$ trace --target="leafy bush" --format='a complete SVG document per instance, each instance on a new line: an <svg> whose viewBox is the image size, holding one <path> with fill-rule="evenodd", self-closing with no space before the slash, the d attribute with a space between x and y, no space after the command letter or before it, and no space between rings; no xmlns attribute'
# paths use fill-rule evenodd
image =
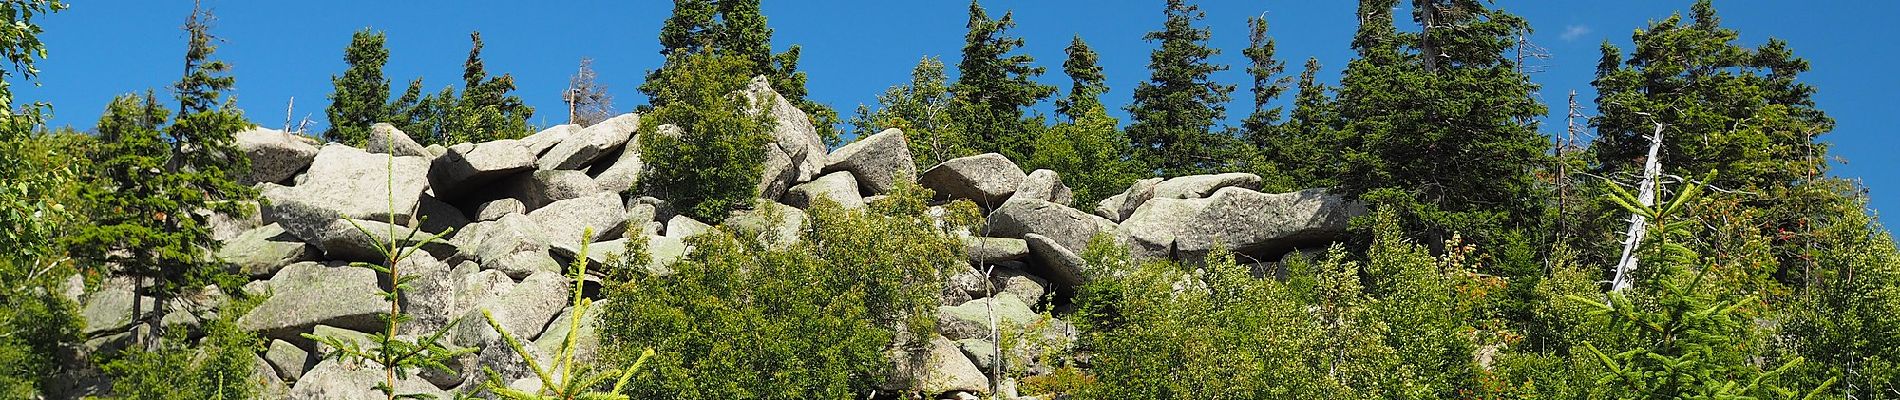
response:
<svg viewBox="0 0 1900 400"><path fill-rule="evenodd" d="M746 206L757 195L755 185L763 171L764 148L769 142L773 121L764 113L748 116L746 100L734 94L747 87L751 62L737 57L703 54L686 57L669 75L673 83L655 94L655 104L663 104L647 116L640 128L640 144L643 158L666 161L650 164L640 182L644 190L661 198L676 199L678 211L696 219L714 221L723 220L729 211ZM656 130L662 123L678 126L683 131L676 137Z"/></svg>
<svg viewBox="0 0 1900 400"><path fill-rule="evenodd" d="M153 351L128 351L103 364L103 370L112 377L112 388L115 398L131 400L244 399L258 398L261 394L261 380L256 376L256 352L262 350L265 343L257 334L237 328L236 319L260 299L242 299L225 305L218 319L205 322L205 336L192 343L185 329L168 329L163 348Z"/></svg>
<svg viewBox="0 0 1900 400"><path fill-rule="evenodd" d="M950 233L968 223L971 206L958 206L964 216L941 228L934 223L925 204L929 192L914 185L901 186L891 197L874 203L866 210L845 210L825 199L812 207L809 227L797 243L767 243L754 234L725 226L688 239L694 253L671 266L672 275L642 276L609 287L609 302L601 320L604 350L628 361L650 346L656 353L625 392L633 398L715 399L777 397L856 398L887 381L889 347L898 338L920 339L934 327L935 307L945 268L963 263L962 242Z"/></svg>

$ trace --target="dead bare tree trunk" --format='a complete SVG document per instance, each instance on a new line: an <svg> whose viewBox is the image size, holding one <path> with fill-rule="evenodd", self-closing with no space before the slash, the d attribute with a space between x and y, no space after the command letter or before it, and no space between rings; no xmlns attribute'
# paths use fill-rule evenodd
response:
<svg viewBox="0 0 1900 400"><path fill-rule="evenodd" d="M1632 286L1633 274L1638 266L1636 250L1645 239L1647 232L1647 221L1645 216L1633 212L1623 245L1623 250L1611 284L1611 292L1619 292ZM1658 154L1662 145L1664 125L1657 123L1649 148L1637 199L1640 206L1646 207L1654 205L1655 201L1657 181L1662 172Z"/></svg>

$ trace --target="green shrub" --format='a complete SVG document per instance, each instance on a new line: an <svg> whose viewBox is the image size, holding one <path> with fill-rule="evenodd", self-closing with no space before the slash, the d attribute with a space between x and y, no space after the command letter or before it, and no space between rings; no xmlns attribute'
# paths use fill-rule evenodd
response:
<svg viewBox="0 0 1900 400"><path fill-rule="evenodd" d="M185 329L168 329L161 349L150 351L130 350L103 364L102 369L111 376L113 398L135 400L253 399L262 396L261 378L256 376L256 352L262 350L265 343L257 334L237 328L236 320L260 299L238 299L225 305L218 319L206 321L203 337L192 343Z"/></svg>
<svg viewBox="0 0 1900 400"><path fill-rule="evenodd" d="M649 346L657 353L624 392L634 398L714 399L780 397L839 398L860 397L885 381L890 365L886 350L897 337L926 338L918 335L899 335L900 326L916 334L933 330L937 291L942 285L944 269L965 262L961 242L948 229L935 226L924 203L930 194L913 184L900 187L892 196L863 210L845 210L826 200L809 209L813 220L798 243L764 243L755 234L722 227L688 239L694 253L671 266L671 276L636 276L630 281L610 286L601 328L604 351L628 362ZM949 220L968 222L967 207L963 217Z"/></svg>
<svg viewBox="0 0 1900 400"><path fill-rule="evenodd" d="M748 116L746 99L734 94L747 88L751 64L743 58L703 54L685 57L669 74L672 84L655 94L654 104L663 104L644 117L639 134L642 155L647 159L665 161L650 163L640 182L643 191L678 202L675 206L681 213L700 220L721 221L732 210L750 205L750 200L757 196L755 185L763 172L764 148L769 142L773 121L764 113ZM656 130L662 123L681 127L681 136L661 134Z"/></svg>

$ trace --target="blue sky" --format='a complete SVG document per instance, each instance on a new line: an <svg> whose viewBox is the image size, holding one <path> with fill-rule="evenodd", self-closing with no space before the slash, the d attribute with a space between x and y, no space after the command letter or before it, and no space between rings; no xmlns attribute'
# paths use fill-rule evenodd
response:
<svg viewBox="0 0 1900 400"><path fill-rule="evenodd" d="M636 88L645 71L658 65L656 34L672 3L660 0L618 1L265 1L205 0L220 17L213 32L225 40L218 56L234 65L239 105L256 121L270 127L284 124L286 105L295 98L294 118L310 117L321 125L331 76L343 71L342 51L353 31L367 27L387 32L392 58L385 71L398 85L420 76L430 92L458 82L470 31L482 31L489 71L515 75L522 98L540 111L532 122L542 126L559 122L564 109L558 95L581 57L590 57L622 110L643 102ZM1783 38L1814 65L1803 80L1818 87L1817 102L1839 122L1836 131L1823 138L1832 142L1836 176L1864 179L1877 209L1900 210L1900 159L1890 155L1900 145L1887 134L1900 103L1900 75L1890 72L1900 56L1900 26L1890 19L1900 13L1900 2L1864 0L1817 2L1717 2L1724 24L1742 31L1742 41L1755 45L1771 37ZM909 70L923 56L938 56L953 67L963 39L967 2L956 0L900 1L770 1L764 4L779 47L802 44L811 96L846 113L891 85L907 82ZM23 101L44 100L55 105L53 123L88 129L113 95L168 85L178 78L185 38L178 28L192 4L185 0L92 0L44 20L50 57L41 63L41 87L15 87ZM1067 86L1059 70L1063 48L1079 34L1100 52L1112 91L1103 99L1113 106L1126 105L1135 82L1146 77L1147 56L1152 47L1140 37L1161 24L1161 0L985 0L992 16L1013 10L1028 52L1051 71L1042 81ZM1631 31L1691 5L1689 0L1602 0L1598 1L1506 1L1501 6L1527 17L1536 30L1533 40L1552 54L1535 76L1556 116L1544 130L1560 132L1565 93L1575 89L1587 108L1594 95L1588 86L1602 40L1626 45ZM1245 44L1245 17L1266 14L1291 74L1310 55L1326 65L1321 79L1333 81L1348 59L1355 1L1200 1L1222 54L1214 60L1237 67L1217 77L1240 85L1245 80L1239 51ZM1247 93L1235 93L1234 119L1245 113Z"/></svg>

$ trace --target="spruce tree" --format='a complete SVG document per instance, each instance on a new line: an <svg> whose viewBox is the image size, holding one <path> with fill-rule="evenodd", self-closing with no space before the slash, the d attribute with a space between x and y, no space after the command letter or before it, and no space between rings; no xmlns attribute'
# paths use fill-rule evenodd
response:
<svg viewBox="0 0 1900 400"><path fill-rule="evenodd" d="M254 127L235 106L235 100L222 94L234 88L236 78L229 76L230 64L211 58L216 49L209 31L214 18L207 9L195 9L185 26L189 38L183 78L173 86L179 107L170 125L164 128L165 135L172 146L167 173L178 183L165 194L177 202L174 211L163 219L176 241L174 248L167 250L182 263L160 273L161 283L157 288L162 292L195 289L219 267L204 255L219 248L220 243L212 237L208 220L200 211L239 216L252 212L244 207L242 201L255 198L255 190L238 182L249 171L250 159L236 147L235 133Z"/></svg>
<svg viewBox="0 0 1900 400"><path fill-rule="evenodd" d="M1392 24L1393 0L1369 0L1361 2L1361 26L1353 43L1360 56L1347 66L1339 93L1338 112L1345 122L1338 147L1344 151L1340 184L1348 194L1359 195L1382 188L1398 188L1414 199L1408 228L1434 244L1459 231L1491 250L1528 245L1521 240L1541 214L1534 169L1541 166L1547 139L1538 133L1533 119L1547 111L1533 96L1537 88L1504 53L1515 45L1517 37L1530 28L1521 18L1474 1L1414 1L1414 9L1437 11L1414 13L1424 31L1401 34Z"/></svg>
<svg viewBox="0 0 1900 400"><path fill-rule="evenodd" d="M774 89L810 117L821 138L831 145L839 145L839 131L834 127L840 120L836 110L808 98L807 75L797 69L802 51L800 46L792 45L785 52L773 53L771 43L773 31L767 24L767 18L762 14L761 0L719 0L717 6L720 19L713 37L715 47L738 55L751 61L755 67L754 74L766 76Z"/></svg>
<svg viewBox="0 0 1900 400"><path fill-rule="evenodd" d="M483 43L479 32L472 32L470 36L472 45L464 64L463 87L459 94L451 87L446 87L439 92L417 98L420 91L420 81L412 82L405 95L390 106L392 114L404 114L408 123L399 125L420 143L450 145L458 143L473 143L524 137L531 133L527 120L533 116L534 109L526 104L517 96L509 93L516 89L512 75L490 76L481 57Z"/></svg>
<svg viewBox="0 0 1900 400"><path fill-rule="evenodd" d="M1023 164L1030 169L1049 169L1057 172L1072 190L1077 205L1090 206L1101 200L1121 192L1139 177L1129 159L1127 138L1117 127L1118 121L1109 115L1098 97L1108 91L1096 53L1078 35L1067 49L1064 71L1073 81L1068 96L1057 100L1058 111L1066 120L1044 131L1033 142L1033 155Z"/></svg>
<svg viewBox="0 0 1900 400"><path fill-rule="evenodd" d="M1104 107L1098 97L1109 90L1102 69L1099 65L1099 56L1079 35L1074 37L1070 46L1065 49L1066 58L1063 64L1063 72L1072 80L1070 92L1064 97L1055 101L1055 109L1057 114L1072 122L1080 119L1091 110Z"/></svg>
<svg viewBox="0 0 1900 400"><path fill-rule="evenodd" d="M1162 29L1145 34L1145 40L1160 43L1151 55L1149 67L1152 74L1149 80L1138 84L1134 90L1134 100L1128 107L1132 121L1127 128L1127 135L1140 153L1141 162L1164 175L1183 175L1210 172L1223 168L1230 159L1233 138L1215 127L1226 115L1225 105L1235 87L1214 82L1211 74L1228 69L1209 60L1220 51L1207 45L1211 33L1207 28L1194 26L1206 16L1198 7L1183 0L1168 0L1165 7L1166 21Z"/></svg>
<svg viewBox="0 0 1900 400"><path fill-rule="evenodd" d="M1739 32L1723 26L1709 1L1695 3L1688 22L1676 14L1632 35L1635 48L1626 60L1615 46L1605 44L1596 82L1599 116L1592 121L1599 134L1592 148L1597 154L1599 176L1624 176L1641 168L1655 124L1664 126L1661 158L1667 170L1690 172L1721 170L1720 188L1761 194L1752 204L1765 210L1764 234L1778 234L1778 230L1803 231L1796 221L1815 215L1800 215L1813 204L1826 204L1831 194L1801 189L1806 183L1823 181L1827 166L1827 145L1816 140L1833 129L1834 121L1815 106L1812 95L1816 89L1796 79L1809 68L1808 62L1794 55L1786 42L1773 38L1756 48L1749 48L1737 43Z"/></svg>
<svg viewBox="0 0 1900 400"><path fill-rule="evenodd" d="M344 59L348 67L342 75L332 77L333 91L329 96L330 104L325 110L330 125L323 134L326 140L362 147L367 140L369 127L380 122L400 122L391 119L389 100L391 88L390 80L384 76L382 69L389 57L389 52L384 45L386 35L366 28L353 34L350 45L345 51Z"/></svg>
<svg viewBox="0 0 1900 400"><path fill-rule="evenodd" d="M524 104L520 98L510 93L516 89L513 77L509 73L491 77L485 68L481 55L483 43L479 32L471 32L472 46L464 66L464 90L456 108L459 117L456 121L463 124L448 132L446 144L469 142L483 142L492 140L523 137L532 132L526 121L533 116L534 109Z"/></svg>
<svg viewBox="0 0 1900 400"><path fill-rule="evenodd" d="M1007 31L1015 25L1012 14L1007 12L1001 18L991 19L975 0L970 3L966 38L958 68L960 77L950 88L955 97L958 124L973 140L978 151L1000 153L1014 160L1027 160L1029 155L1024 151L1042 127L1041 116L1027 116L1027 109L1052 95L1056 89L1033 81L1046 70L1032 65L1035 59L1027 54L1010 54L1025 43L1020 37L1009 36Z"/></svg>
<svg viewBox="0 0 1900 400"><path fill-rule="evenodd" d="M1308 58L1296 84L1297 90L1287 122L1279 128L1280 135L1264 153L1269 155L1284 178L1285 190L1318 187L1330 187L1335 185L1337 172L1337 158L1341 150L1333 145L1332 137L1337 119L1332 98L1328 95L1329 87L1316 81L1316 76L1321 66L1316 58Z"/></svg>
<svg viewBox="0 0 1900 400"><path fill-rule="evenodd" d="M1289 158L1305 155L1293 152L1312 149L1301 149L1282 121L1284 114L1284 107L1268 105L1289 89L1290 77L1282 76L1286 64L1275 57L1276 42L1268 35L1268 24L1263 16L1248 18L1249 34L1249 45L1242 53L1250 61L1246 71L1251 78L1252 112L1242 121L1241 134L1253 151L1249 158L1252 172L1266 179L1265 187L1277 191L1297 190L1293 182L1295 178L1284 172L1291 167Z"/></svg>
<svg viewBox="0 0 1900 400"><path fill-rule="evenodd" d="M1249 142L1255 146L1265 148L1274 146L1284 111L1280 106L1268 107L1269 103L1283 94L1288 88L1291 78L1282 76L1286 64L1275 57L1276 42L1268 35L1268 24L1265 17L1248 17L1249 35L1249 46L1242 52L1250 62L1247 71L1252 80L1253 111L1243 122L1243 130Z"/></svg>

